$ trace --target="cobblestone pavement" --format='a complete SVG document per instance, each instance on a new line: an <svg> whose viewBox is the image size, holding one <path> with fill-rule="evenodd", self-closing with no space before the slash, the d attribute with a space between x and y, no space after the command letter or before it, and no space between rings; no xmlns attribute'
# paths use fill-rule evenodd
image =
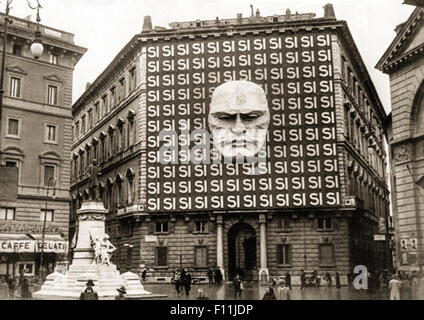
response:
<svg viewBox="0 0 424 320"><path fill-rule="evenodd" d="M323 287L317 288L307 288L301 291L299 287L294 287L292 291L292 300L389 300L389 294L387 289L382 289L372 293L362 290L356 290L352 288L344 287L340 289ZM205 294L212 300L234 300L234 292L230 283L219 287L206 284L204 285L193 285L188 297L183 290L178 297L173 284L144 284L145 289L155 294L164 294L168 296L164 300L195 300L197 297L197 289L202 288ZM267 286L247 283L242 293L241 300L258 300L262 299ZM15 293L15 297L9 298L6 285L0 285L0 300L20 300L19 289ZM38 290L39 286L31 286L31 291L34 292Z"/></svg>

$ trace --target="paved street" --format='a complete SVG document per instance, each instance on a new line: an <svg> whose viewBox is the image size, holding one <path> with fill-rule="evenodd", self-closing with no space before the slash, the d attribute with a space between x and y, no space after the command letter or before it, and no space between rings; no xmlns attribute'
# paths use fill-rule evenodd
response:
<svg viewBox="0 0 424 320"><path fill-rule="evenodd" d="M321 287L322 288L308 288L302 291L298 287L294 287L292 291L292 299L295 300L387 300L389 297L387 290L380 290L374 293L356 290L351 288L343 287L341 289ZM188 298L183 291L178 298L174 286L170 284L144 284L145 289L156 294L164 294L168 296L164 300L195 300L197 296L197 289L202 288L207 296L212 300L230 300L234 299L234 291L230 284L219 287L204 285L193 285ZM245 289L242 294L242 300L260 300L265 292L267 286L261 286L257 284L246 284ZM20 300L19 291L16 292L16 297L12 299L8 299L7 289L5 285L0 285L0 300ZM38 287L31 286L32 292L38 291Z"/></svg>

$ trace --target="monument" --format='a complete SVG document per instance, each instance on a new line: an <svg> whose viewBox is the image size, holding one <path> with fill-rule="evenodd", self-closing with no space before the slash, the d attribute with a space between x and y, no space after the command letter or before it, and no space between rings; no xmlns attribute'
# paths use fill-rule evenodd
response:
<svg viewBox="0 0 424 320"><path fill-rule="evenodd" d="M138 275L128 272L121 275L114 264L109 260L116 249L110 241L108 236L105 232L105 222L107 210L104 208L103 203L99 201L94 197L94 199L84 202L81 207L77 212L78 218L77 242L74 251L73 261L65 275L55 272L47 276L46 280L39 291L33 294L34 298L44 299L79 298L81 292L85 290L85 285L88 280L93 280L96 290L100 299L114 298L118 293L117 289L123 286L126 288L126 298L152 298L153 296L150 292L146 291L140 281Z"/></svg>

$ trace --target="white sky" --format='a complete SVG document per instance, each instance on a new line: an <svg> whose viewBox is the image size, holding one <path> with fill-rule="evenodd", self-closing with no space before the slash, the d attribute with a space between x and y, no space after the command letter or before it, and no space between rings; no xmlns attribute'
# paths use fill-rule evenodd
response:
<svg viewBox="0 0 424 320"><path fill-rule="evenodd" d="M388 76L375 69L376 64L395 37L394 27L406 20L415 8L409 5L402 5L403 0L289 0L282 1L271 0L127 0L40 0L42 7L41 14L42 24L75 34L75 44L85 47L89 50L76 66L74 76L73 102L84 92L86 82L93 82L131 38L142 29L144 15L152 15L153 25L167 27L170 22L215 19L217 15L222 19L236 17L237 13L242 13L244 17L250 16L250 4L259 9L262 16L271 16L275 14L284 14L288 7L293 13L316 13L317 17L322 17L324 12L323 7L326 3L333 3L337 19L346 21L378 92L386 111L390 110L390 97ZM25 0L14 0L11 14L23 18L31 13L35 18L35 13L27 7ZM4 12L6 0L0 0L0 11ZM30 0L33 4L36 0Z"/></svg>

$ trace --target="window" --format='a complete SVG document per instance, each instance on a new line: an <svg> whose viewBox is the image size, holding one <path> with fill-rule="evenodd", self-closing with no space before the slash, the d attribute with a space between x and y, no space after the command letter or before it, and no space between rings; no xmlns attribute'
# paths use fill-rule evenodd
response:
<svg viewBox="0 0 424 320"><path fill-rule="evenodd" d="M111 108L114 108L116 103L116 92L115 87L114 87L110 89L111 98L110 105L111 103Z"/></svg>
<svg viewBox="0 0 424 320"><path fill-rule="evenodd" d="M134 181L133 179L132 179L128 181L128 192L127 197L128 204L132 204L134 202L135 198Z"/></svg>
<svg viewBox="0 0 424 320"><path fill-rule="evenodd" d="M58 63L58 55L54 53L50 53L49 60L51 64L57 65Z"/></svg>
<svg viewBox="0 0 424 320"><path fill-rule="evenodd" d="M51 187L54 185L55 171L55 166L50 164L46 164L44 167L44 186L47 187Z"/></svg>
<svg viewBox="0 0 424 320"><path fill-rule="evenodd" d="M124 78L123 77L120 81L120 96L119 101L120 101L126 97L126 79Z"/></svg>
<svg viewBox="0 0 424 320"><path fill-rule="evenodd" d="M332 230L332 219L330 218L318 218L318 230Z"/></svg>
<svg viewBox="0 0 424 320"><path fill-rule="evenodd" d="M57 143L57 127L58 126L54 125L47 124L45 130L45 142L53 143Z"/></svg>
<svg viewBox="0 0 424 320"><path fill-rule="evenodd" d="M290 264L290 245L286 244L277 244L277 263L287 265L285 264Z"/></svg>
<svg viewBox="0 0 424 320"><path fill-rule="evenodd" d="M10 97L15 98L20 98L21 96L21 79L16 77L11 77L10 84Z"/></svg>
<svg viewBox="0 0 424 320"><path fill-rule="evenodd" d="M14 167L18 168L18 180L19 182L20 173L19 162L18 160L8 159L5 162L5 166L8 167Z"/></svg>
<svg viewBox="0 0 424 320"><path fill-rule="evenodd" d="M136 85L136 68L133 68L130 72L130 78L129 87L129 91L131 92L135 89Z"/></svg>
<svg viewBox="0 0 424 320"><path fill-rule="evenodd" d="M20 138L20 119L14 118L8 118L7 127L7 137Z"/></svg>
<svg viewBox="0 0 424 320"><path fill-rule="evenodd" d="M47 222L53 222L54 216L54 212L53 210L49 210L41 209L40 220L40 221L44 222L44 219Z"/></svg>
<svg viewBox="0 0 424 320"><path fill-rule="evenodd" d="M84 116L86 115L82 116L81 121L81 133L83 134L87 131L86 120L86 116Z"/></svg>
<svg viewBox="0 0 424 320"><path fill-rule="evenodd" d="M48 96L47 103L50 105L57 105L57 90L58 90L57 86L52 85L48 85Z"/></svg>
<svg viewBox="0 0 424 320"><path fill-rule="evenodd" d="M106 96L105 94L102 98L103 108L103 112L102 116L103 115L109 111L109 107L107 94Z"/></svg>
<svg viewBox="0 0 424 320"><path fill-rule="evenodd" d="M90 109L87 114L88 123L87 127L88 125L88 130L92 128L93 126L93 121L92 110Z"/></svg>
<svg viewBox="0 0 424 320"><path fill-rule="evenodd" d="M280 231L289 229L289 220L284 218L278 218L276 221L277 226L277 230Z"/></svg>
<svg viewBox="0 0 424 320"><path fill-rule="evenodd" d="M200 247L195 247L194 264L194 266L199 267L205 267L208 265L207 252L207 247L203 246L198 246Z"/></svg>
<svg viewBox="0 0 424 320"><path fill-rule="evenodd" d="M196 221L195 224L195 232L204 233L202 232L207 232L207 222L205 221Z"/></svg>
<svg viewBox="0 0 424 320"><path fill-rule="evenodd" d="M168 222L156 222L156 233L167 233L168 231Z"/></svg>
<svg viewBox="0 0 424 320"><path fill-rule="evenodd" d="M14 44L13 47L13 55L20 56L21 56L22 52L22 46L18 44Z"/></svg>
<svg viewBox="0 0 424 320"><path fill-rule="evenodd" d="M79 121L77 121L75 125L75 138L78 138L80 135L80 128Z"/></svg>
<svg viewBox="0 0 424 320"><path fill-rule="evenodd" d="M0 220L15 220L15 208L0 208Z"/></svg>
<svg viewBox="0 0 424 320"><path fill-rule="evenodd" d="M100 119L100 113L99 106L99 102L97 102L96 104L95 102L94 108L94 112L93 119L95 123Z"/></svg>
<svg viewBox="0 0 424 320"><path fill-rule="evenodd" d="M157 266L167 266L167 247L156 247L156 262Z"/></svg>
<svg viewBox="0 0 424 320"><path fill-rule="evenodd" d="M320 264L323 265L330 265L334 264L334 256L333 245L329 244L323 244L321 245L320 246Z"/></svg>

